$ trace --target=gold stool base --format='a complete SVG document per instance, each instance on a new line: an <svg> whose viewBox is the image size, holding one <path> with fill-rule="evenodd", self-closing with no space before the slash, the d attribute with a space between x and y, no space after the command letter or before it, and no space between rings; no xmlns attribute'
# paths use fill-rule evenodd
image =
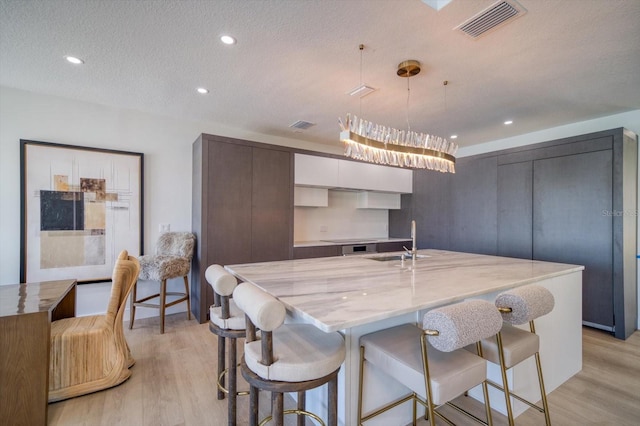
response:
<svg viewBox="0 0 640 426"><path fill-rule="evenodd" d="M283 413L284 415L291 414L302 415L313 418L315 420L321 424L322 426L326 426L325 424L320 417L313 413L303 410L294 409L290 409L288 410L284 410ZM272 420L272 416L268 416L260 422L258 426L263 426Z"/></svg>
<svg viewBox="0 0 640 426"><path fill-rule="evenodd" d="M221 373L218 378L217 382L217 386L219 390L228 395L229 393L228 389L224 387L222 383L223 377L227 374L229 369L225 368ZM250 391L239 391L235 393L238 396L242 396L249 395ZM242 365L238 362L237 367L239 367Z"/></svg>

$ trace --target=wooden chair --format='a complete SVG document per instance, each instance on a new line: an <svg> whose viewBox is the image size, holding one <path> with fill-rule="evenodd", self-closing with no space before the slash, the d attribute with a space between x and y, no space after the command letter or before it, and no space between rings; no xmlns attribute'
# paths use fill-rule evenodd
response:
<svg viewBox="0 0 640 426"><path fill-rule="evenodd" d="M228 426L236 426L236 412L237 408L236 397L240 395L245 395L249 392L237 392L237 339L245 337L246 331L245 313L237 307L231 296L237 285L236 278L219 265L210 265L205 272L205 278L214 290L214 305L210 307L210 319L209 328L212 333L218 336L217 399L221 400L228 394ZM229 364L226 368L225 350L227 339L229 343L228 350ZM225 388L225 376L228 376L228 386Z"/></svg>
<svg viewBox="0 0 640 426"><path fill-rule="evenodd" d="M237 305L246 314L247 334L241 365L242 374L250 386L250 426L258 425L258 390L270 391L272 395L272 415L262 420L261 426L273 419L275 426L282 426L284 414L297 414L299 424L304 424L304 416L308 416L325 425L318 415L305 410L305 391L328 384L328 426L337 426L337 376L346 354L344 339L340 333L326 333L309 324L283 324L286 315L284 305L275 298L249 283L240 283L232 293ZM287 392L297 392L297 410L283 410L283 394ZM256 326L260 329L260 340L256 340Z"/></svg>
<svg viewBox="0 0 640 426"><path fill-rule="evenodd" d="M145 307L159 309L160 313L160 332L164 334L165 316L165 308L187 301L187 317L191 320L188 275L190 270L195 244L196 235L186 232L167 232L160 235L156 247L156 254L141 256L139 260L141 267L139 280L148 280L160 282L160 292L137 300L137 284L133 286L130 308L130 317L129 328L132 329L134 323L136 307ZM185 292L167 292L167 279L183 277ZM166 303L167 296L178 296L176 300ZM159 298L158 303L153 303L148 300Z"/></svg>
<svg viewBox="0 0 640 426"><path fill-rule="evenodd" d="M55 321L51 324L51 336L49 390L48 401L52 402L82 395L116 386L130 377L131 373L129 369L135 362L126 341L123 330L123 316L128 295L138 276L140 268L137 258L128 255L127 251L121 251L113 270L111 295L106 314L102 315L68 318Z"/></svg>
<svg viewBox="0 0 640 426"><path fill-rule="evenodd" d="M546 426L551 426L549 410L544 383L539 352L539 337L535 331L534 320L552 311L555 303L553 295L549 290L538 285L527 285L499 294L495 302L505 322L496 340L492 339L483 342L483 357L492 363L500 365L503 382L502 386L490 381L488 383L504 392L509 425L514 426L514 421L511 396L544 414ZM542 407L535 404L510 390L507 378L507 370L533 356L535 357ZM521 325L529 323L529 331L514 327L514 325Z"/></svg>
<svg viewBox="0 0 640 426"><path fill-rule="evenodd" d="M449 424L454 424L435 409L445 404L450 405L479 422L491 425L492 420L487 385L487 362L479 356L464 350L465 346L473 343L482 354L480 340L497 334L502 326L502 320L498 311L492 303L481 300L471 300L428 311L423 318L423 329L409 323L364 335L360 339L360 362L358 403L358 425L375 417L405 402L413 401L413 422L415 426L417 413L416 402L426 407L426 414L431 426L436 426L436 415ZM412 392L406 396L374 410L363 416L364 362L378 368L409 388ZM482 385L485 402L486 422L449 402L477 385Z"/></svg>

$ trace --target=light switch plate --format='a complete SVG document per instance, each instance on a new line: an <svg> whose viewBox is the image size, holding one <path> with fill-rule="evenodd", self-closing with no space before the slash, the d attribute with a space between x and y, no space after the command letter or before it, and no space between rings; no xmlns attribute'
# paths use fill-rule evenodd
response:
<svg viewBox="0 0 640 426"><path fill-rule="evenodd" d="M170 224L166 223L162 223L160 224L159 225L159 232L161 233L170 232Z"/></svg>

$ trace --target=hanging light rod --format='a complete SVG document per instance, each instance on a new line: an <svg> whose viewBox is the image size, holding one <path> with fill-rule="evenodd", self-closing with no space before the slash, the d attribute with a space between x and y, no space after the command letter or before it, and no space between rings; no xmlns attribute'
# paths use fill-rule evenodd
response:
<svg viewBox="0 0 640 426"><path fill-rule="evenodd" d="M376 89L363 83L362 80L362 70L363 56L364 44L359 44L360 56L360 82L359 86L346 93L351 96L356 96L362 98L375 91Z"/></svg>
<svg viewBox="0 0 640 426"><path fill-rule="evenodd" d="M345 148L345 156L356 159L375 163L403 167L428 169L443 172L455 173L455 154L458 148L456 144L440 137L418 132L400 130L375 124L347 113L346 122L338 119L341 130L340 139ZM416 75L421 71L420 63L415 60L406 60L398 65L397 76L409 78Z"/></svg>

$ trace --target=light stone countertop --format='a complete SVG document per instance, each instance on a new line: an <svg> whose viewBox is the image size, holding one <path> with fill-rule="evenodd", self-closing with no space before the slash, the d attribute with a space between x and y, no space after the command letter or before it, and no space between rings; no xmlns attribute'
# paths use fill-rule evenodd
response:
<svg viewBox="0 0 640 426"><path fill-rule="evenodd" d="M467 298L508 289L583 270L583 266L437 250L419 250L419 254L429 256L413 260L375 261L371 257L389 256L395 253L387 253L267 262L224 266L227 270L243 281L251 282L281 300L293 318L313 325L326 332L337 331L421 310L449 304Z"/></svg>
<svg viewBox="0 0 640 426"><path fill-rule="evenodd" d="M412 242L411 238L379 238L374 237L370 238L362 238L342 239L342 241L339 239L330 240L332 239L325 240L307 241L294 241L293 247L327 246L359 244L379 243L400 242Z"/></svg>

